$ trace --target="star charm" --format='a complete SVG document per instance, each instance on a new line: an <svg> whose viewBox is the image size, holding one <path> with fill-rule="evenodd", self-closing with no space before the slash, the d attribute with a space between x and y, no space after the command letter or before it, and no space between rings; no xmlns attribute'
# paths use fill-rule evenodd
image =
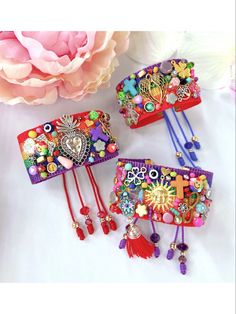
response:
<svg viewBox="0 0 236 314"><path fill-rule="evenodd" d="M140 204L138 204L137 208L136 209L136 213L141 217L145 216L148 212L147 209L146 205L142 204L144 205Z"/></svg>
<svg viewBox="0 0 236 314"><path fill-rule="evenodd" d="M96 143L93 144L93 145L95 148L97 152L104 151L105 149L105 142L104 142L99 139Z"/></svg>

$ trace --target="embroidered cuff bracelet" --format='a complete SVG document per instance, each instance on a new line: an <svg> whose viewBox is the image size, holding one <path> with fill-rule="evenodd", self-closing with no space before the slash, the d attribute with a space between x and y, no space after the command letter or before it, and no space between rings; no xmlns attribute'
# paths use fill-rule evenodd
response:
<svg viewBox="0 0 236 314"><path fill-rule="evenodd" d="M172 59L148 67L129 76L117 85L117 92L118 102L121 106L120 111L123 115L128 125L132 128L138 128L163 118L166 123L179 165L183 167L186 163L183 154L194 168L195 164L191 161L198 161L197 156L193 149L200 149L200 144L197 136L196 136L184 110L201 103L200 93L200 89L197 83L198 79L195 75L193 62L189 62L184 59ZM174 125L168 115L167 111L172 112L176 126L179 130L184 141L183 145L178 136ZM182 119L184 121L185 127L181 125L181 121L175 111L181 111ZM190 139L187 133L192 134ZM188 128L187 132L183 129Z"/></svg>
<svg viewBox="0 0 236 314"><path fill-rule="evenodd" d="M23 159L29 176L33 184L38 183L62 174L63 186L69 211L72 219L72 226L75 230L80 240L84 240L85 236L84 232L73 210L66 178L66 171L72 170L75 186L81 206L79 213L84 217L87 230L89 234L94 234L94 229L93 224L89 214L89 208L85 204L81 193L75 168L84 166L86 170L94 195L98 211L97 216L99 219L104 234L108 234L110 229L116 231L116 224L109 214L102 199L99 187L92 172L91 166L105 161L118 155L118 146L115 139L111 134L109 122L110 118L109 114L97 110L95 111L85 112L72 115L64 115L63 117L28 130L18 135L18 140Z"/></svg>
<svg viewBox="0 0 236 314"><path fill-rule="evenodd" d="M172 59L145 68L127 77L118 84L116 88L117 92L118 103L121 107L120 112L124 117L127 124L132 128L138 128L163 118L162 112L170 108L174 108L177 111L182 111L198 104L201 102L200 93L200 89L197 83L198 78L195 77L194 68L194 63L183 59Z"/></svg>
<svg viewBox="0 0 236 314"><path fill-rule="evenodd" d="M64 115L63 117L28 130L17 136L24 162L32 184L38 183L64 173L68 170L73 169L85 165L93 165L118 156L118 147L115 139L111 134L109 122L109 115L98 110L87 112L79 113L72 115Z"/></svg>
<svg viewBox="0 0 236 314"><path fill-rule="evenodd" d="M184 240L184 227L200 227L205 223L211 202L210 198L213 173L199 169L191 168L178 169L170 167L165 167L153 164L151 160L147 159L118 159L113 191L110 197L110 208L111 212L121 214L128 218L128 224L126 228L126 232L120 244L120 248L126 247L130 257L136 255L145 258L153 256L157 257L161 254L158 244L160 236L156 231L154 222L176 225L176 232L174 240L171 244L167 255L167 259L172 259L177 248L180 252L180 270L182 274L186 274L186 262L185 251L187 251L188 247ZM150 220L152 232L150 238L151 242L147 241L141 234L140 230L136 223L138 219ZM180 227L182 231L182 238L179 244L177 244L179 229Z"/></svg>

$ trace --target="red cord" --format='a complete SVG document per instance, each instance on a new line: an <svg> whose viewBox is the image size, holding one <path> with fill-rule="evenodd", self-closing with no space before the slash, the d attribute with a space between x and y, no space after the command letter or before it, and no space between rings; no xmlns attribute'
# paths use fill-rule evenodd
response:
<svg viewBox="0 0 236 314"><path fill-rule="evenodd" d="M78 223L75 219L72 208L68 191L67 187L65 174L63 172L62 176L63 180L63 185L65 193L68 206L71 217L73 221L73 226L75 229L77 234L80 239L80 240L84 240L85 238L83 230L80 228Z"/></svg>
<svg viewBox="0 0 236 314"><path fill-rule="evenodd" d="M108 212L101 196L100 191L95 179L92 171L90 167L88 165L86 168L87 171L92 185L94 185L95 191L96 189L97 196L99 200L103 210L107 215L108 213Z"/></svg>
<svg viewBox="0 0 236 314"><path fill-rule="evenodd" d="M70 211L71 219L72 217L73 222L75 222L75 217L74 219L73 211L72 209L70 200L68 190L67 191L66 178L64 172L62 175L63 180L63 184L66 197L69 211Z"/></svg>
<svg viewBox="0 0 236 314"><path fill-rule="evenodd" d="M85 166L87 167L85 167L90 181L94 194L96 202L99 212L102 212L99 202L99 199L98 198L96 185L95 185L90 173L89 168L90 167Z"/></svg>
<svg viewBox="0 0 236 314"><path fill-rule="evenodd" d="M84 207L84 203L83 200L79 186L77 177L76 176L75 171L73 168L72 171L76 187L77 192L81 203L81 206Z"/></svg>

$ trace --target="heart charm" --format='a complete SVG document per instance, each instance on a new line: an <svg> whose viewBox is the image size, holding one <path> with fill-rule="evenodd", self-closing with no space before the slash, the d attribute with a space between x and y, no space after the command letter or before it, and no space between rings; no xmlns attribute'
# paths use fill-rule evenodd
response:
<svg viewBox="0 0 236 314"><path fill-rule="evenodd" d="M87 127L89 127L93 125L95 123L91 120L86 120L85 123Z"/></svg>
<svg viewBox="0 0 236 314"><path fill-rule="evenodd" d="M90 138L85 135L79 128L80 122L76 120L73 120L73 117L69 115L64 115L57 123L57 131L64 135L61 136L59 148L62 156L66 157L73 161L75 164L80 166L84 163L88 156L90 151Z"/></svg>
<svg viewBox="0 0 236 314"><path fill-rule="evenodd" d="M161 169L161 173L165 176L167 176L169 173L170 175L171 169L162 167Z"/></svg>
<svg viewBox="0 0 236 314"><path fill-rule="evenodd" d="M66 133L61 139L60 144L60 148L62 155L71 159L75 162L76 165L82 165L87 158L89 154L90 150L90 142L88 138L80 131L75 131L70 133Z"/></svg>

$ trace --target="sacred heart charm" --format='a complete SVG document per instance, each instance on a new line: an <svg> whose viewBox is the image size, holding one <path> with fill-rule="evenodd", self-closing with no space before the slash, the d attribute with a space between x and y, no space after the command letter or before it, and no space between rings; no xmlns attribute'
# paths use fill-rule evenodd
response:
<svg viewBox="0 0 236 314"><path fill-rule="evenodd" d="M58 126L57 127L58 132L65 134L61 136L59 150L60 148L61 155L66 157L72 160L77 165L82 165L88 157L90 150L90 140L79 128L79 123L77 120L73 121L73 117L68 115L64 115L60 120L62 122L57 121Z"/></svg>

